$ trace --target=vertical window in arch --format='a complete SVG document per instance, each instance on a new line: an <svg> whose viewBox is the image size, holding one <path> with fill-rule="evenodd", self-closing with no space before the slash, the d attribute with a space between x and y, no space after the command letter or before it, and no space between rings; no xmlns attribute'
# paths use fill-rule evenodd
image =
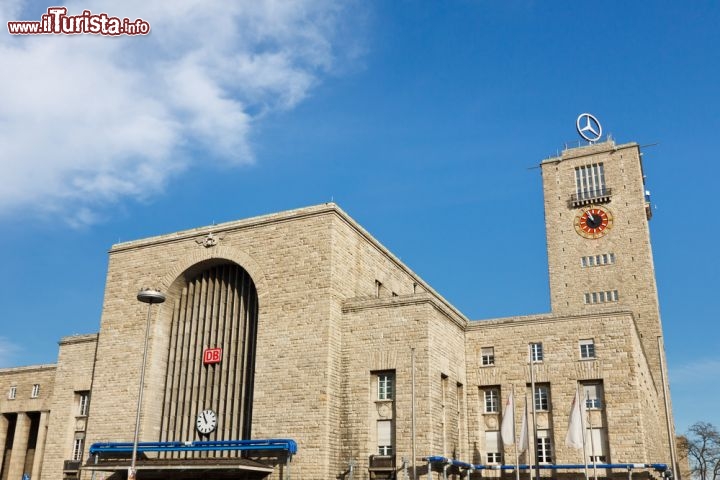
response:
<svg viewBox="0 0 720 480"><path fill-rule="evenodd" d="M223 264L210 267L199 273L187 277L179 298L174 301L170 338L160 441L168 441L250 439L251 427L258 306L257 290L248 272L236 264ZM205 410L213 410L217 416L216 429L202 436L196 429L197 416ZM220 363L203 363L204 349L223 349ZM238 452L193 453L193 456L237 456ZM180 456L176 453L167 456Z"/></svg>

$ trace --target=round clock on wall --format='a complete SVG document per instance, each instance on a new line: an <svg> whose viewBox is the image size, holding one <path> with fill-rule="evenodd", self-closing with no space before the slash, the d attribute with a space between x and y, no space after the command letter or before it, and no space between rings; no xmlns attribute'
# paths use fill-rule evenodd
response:
<svg viewBox="0 0 720 480"><path fill-rule="evenodd" d="M613 222L612 214L606 208L599 206L591 206L583 209L575 218L575 228L578 234L586 238L593 239L599 238L606 234L612 226Z"/></svg>
<svg viewBox="0 0 720 480"><path fill-rule="evenodd" d="M199 413L197 417L196 423L196 427L199 433L206 435L212 432L216 429L217 425L217 416L213 410L208 409Z"/></svg>

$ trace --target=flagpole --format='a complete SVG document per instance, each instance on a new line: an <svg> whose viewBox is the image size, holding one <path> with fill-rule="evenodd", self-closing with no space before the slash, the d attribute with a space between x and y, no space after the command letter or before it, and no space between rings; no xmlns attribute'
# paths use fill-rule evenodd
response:
<svg viewBox="0 0 720 480"><path fill-rule="evenodd" d="M593 430L592 419L590 415L588 415L590 437L591 449L591 453L593 465L593 474L594 480L597 480L597 471L595 451L593 435ZM586 394L586 400L588 398Z"/></svg>
<svg viewBox="0 0 720 480"><path fill-rule="evenodd" d="M529 465L531 456L530 449L528 443L529 431L529 427L527 419L528 418L527 399L527 395L525 392L524 398L525 402L524 403L524 426L523 431L525 438L524 437L525 442L524 447L527 452L527 459ZM530 468L529 474L530 479L532 479L532 471Z"/></svg>
<svg viewBox="0 0 720 480"><path fill-rule="evenodd" d="M523 451L527 450L526 459L527 457L527 463L530 464L530 449L528 446L528 433L527 410L527 391L523 396L523 400L525 400L523 407L523 416L522 423L520 427L520 447ZM528 469L528 474L532 480L532 469Z"/></svg>
<svg viewBox="0 0 720 480"><path fill-rule="evenodd" d="M529 360L530 371L532 407L533 427L533 438L534 464L535 472L534 477L539 480L539 469L537 451L537 425L536 408L535 395L534 364L532 356L531 344L528 344Z"/></svg>
<svg viewBox="0 0 720 480"><path fill-rule="evenodd" d="M514 438L515 445L515 464L516 480L520 480L519 457L519 440L516 438ZM514 410L514 404L513 407L513 424L515 423ZM514 399L514 384L512 387L512 393Z"/></svg>
<svg viewBox="0 0 720 480"><path fill-rule="evenodd" d="M581 413L580 417L581 421L582 436L583 456L583 460L585 479L588 480L589 476L587 464L587 458L586 445L585 434L586 430L585 421L585 410L583 407L584 403L580 403L578 406ZM579 386L576 382L576 397L579 402L585 402L581 397L579 391Z"/></svg>

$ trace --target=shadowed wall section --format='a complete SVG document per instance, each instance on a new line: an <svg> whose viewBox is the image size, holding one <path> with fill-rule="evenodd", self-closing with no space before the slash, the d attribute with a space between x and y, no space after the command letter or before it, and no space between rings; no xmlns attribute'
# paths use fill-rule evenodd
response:
<svg viewBox="0 0 720 480"><path fill-rule="evenodd" d="M250 439L251 428L257 322L258 318L258 297L254 282L242 267L231 263L222 263L197 272L197 266L186 272L184 286L173 307L173 312L160 441L219 440ZM196 429L197 414L209 408L217 414L217 429L206 436L201 436ZM222 348L222 358L219 363L204 365L202 352L207 348ZM221 455L212 451L211 455Z"/></svg>

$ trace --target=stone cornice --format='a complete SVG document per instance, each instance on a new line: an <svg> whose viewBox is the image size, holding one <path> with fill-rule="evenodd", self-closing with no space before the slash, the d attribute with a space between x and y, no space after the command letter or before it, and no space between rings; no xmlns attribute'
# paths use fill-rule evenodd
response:
<svg viewBox="0 0 720 480"><path fill-rule="evenodd" d="M620 145L616 145L613 140L607 140L607 141L590 145L572 148L568 148L562 151L561 155L547 158L541 161L540 165L556 163L567 160L579 158L596 155L600 153L630 148L638 148L639 146L636 142L632 142Z"/></svg>
<svg viewBox="0 0 720 480"><path fill-rule="evenodd" d="M499 328L530 325L539 325L552 323L573 322L571 321L610 318L629 318L632 322L637 336L639 336L632 311L627 310L619 310L615 311L610 311L594 313L559 316L550 313L544 314L521 316L492 319L482 320L472 320L468 325L467 330L469 331L486 329L491 328Z"/></svg>
<svg viewBox="0 0 720 480"><path fill-rule="evenodd" d="M91 334L78 334L64 337L59 340L58 343L60 346L78 343L91 342L97 341L98 335L96 332Z"/></svg>
<svg viewBox="0 0 720 480"><path fill-rule="evenodd" d="M55 370L58 366L55 364L43 364L39 365L36 365L17 367L4 368L0 369L0 374L25 373L37 371L44 371Z"/></svg>
<svg viewBox="0 0 720 480"><path fill-rule="evenodd" d="M404 306L423 305L430 305L461 328L464 329L468 326L468 320L461 314L450 308L443 302L431 293L425 292L415 294L376 298L374 297L361 297L349 299L342 303L342 313L357 312L366 310L392 308Z"/></svg>

